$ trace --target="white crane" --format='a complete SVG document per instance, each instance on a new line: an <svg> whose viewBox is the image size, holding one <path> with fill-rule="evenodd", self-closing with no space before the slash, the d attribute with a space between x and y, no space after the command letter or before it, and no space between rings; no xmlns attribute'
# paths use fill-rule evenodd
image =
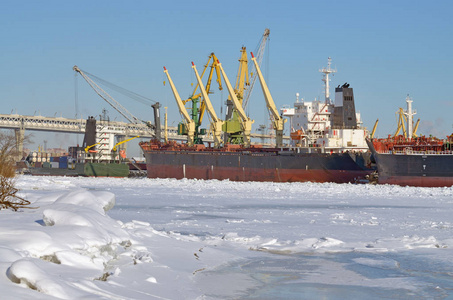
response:
<svg viewBox="0 0 453 300"><path fill-rule="evenodd" d="M104 90L100 87L80 69L74 65L73 70L80 74L93 89L96 93L117 111L125 118L131 123L139 125L145 124L152 129L152 124L149 122L141 120L136 117L131 113ZM156 124L159 122L160 124L160 120L155 120Z"/></svg>
<svg viewBox="0 0 453 300"><path fill-rule="evenodd" d="M256 58L259 66L261 66L264 55L264 52L267 41L269 39L270 31L268 28L266 28L259 44L257 48L257 50L255 50ZM251 95L254 85L255 82L257 78L257 73L256 68L254 63L250 63L249 70L251 70L252 77L251 79L250 88L247 89L244 96L242 105L244 109L246 109L248 105L249 99Z"/></svg>

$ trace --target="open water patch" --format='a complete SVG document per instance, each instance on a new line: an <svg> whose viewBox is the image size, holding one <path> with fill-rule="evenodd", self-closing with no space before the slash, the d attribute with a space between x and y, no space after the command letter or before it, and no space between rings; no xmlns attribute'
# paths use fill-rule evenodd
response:
<svg viewBox="0 0 453 300"><path fill-rule="evenodd" d="M236 291L234 295L211 291L205 294L208 298L225 299L232 297L236 299L382 299L444 299L453 297L453 266L434 260L427 260L426 254L419 255L412 252L379 254L355 252L332 253L318 254L314 253L283 255L279 254L266 253L244 260L232 262L217 269L203 272L198 276L212 276L230 278L245 276L255 284L249 284L241 291Z"/></svg>

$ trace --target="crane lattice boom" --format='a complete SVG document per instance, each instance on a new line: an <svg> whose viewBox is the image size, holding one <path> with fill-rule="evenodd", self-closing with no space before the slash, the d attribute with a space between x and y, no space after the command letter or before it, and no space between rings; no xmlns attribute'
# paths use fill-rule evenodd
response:
<svg viewBox="0 0 453 300"><path fill-rule="evenodd" d="M266 28L263 35L257 51L255 51L257 61L259 66L261 66L264 55L264 52L266 44L270 34L270 29ZM249 70L251 70L251 74L253 74L251 79L250 88L246 90L245 95L243 99L243 108L246 109L248 105L249 99L251 95L253 88L257 78L256 69L256 68L253 62L252 61L250 67L249 65Z"/></svg>
<svg viewBox="0 0 453 300"><path fill-rule="evenodd" d="M79 73L95 91L98 95L102 98L117 111L131 123L135 124L139 124L148 123L139 119L133 115L125 108L112 97L92 80L80 69L76 66L75 67L74 65L73 70Z"/></svg>

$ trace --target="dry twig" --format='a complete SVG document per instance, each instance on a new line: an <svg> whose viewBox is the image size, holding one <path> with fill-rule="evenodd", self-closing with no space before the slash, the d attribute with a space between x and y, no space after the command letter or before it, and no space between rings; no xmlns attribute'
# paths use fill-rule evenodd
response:
<svg viewBox="0 0 453 300"><path fill-rule="evenodd" d="M18 190L15 186L15 167L16 147L15 136L0 131L0 209L11 209L15 211L21 208L29 208L30 203L31 202L17 195Z"/></svg>

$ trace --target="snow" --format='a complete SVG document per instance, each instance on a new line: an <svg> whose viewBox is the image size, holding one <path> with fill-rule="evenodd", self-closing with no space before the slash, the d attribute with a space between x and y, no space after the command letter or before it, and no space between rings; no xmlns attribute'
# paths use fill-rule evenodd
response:
<svg viewBox="0 0 453 300"><path fill-rule="evenodd" d="M32 202L33 209L24 209L18 212L0 210L0 288L3 299L138 299L309 299L325 297L329 299L436 298L453 298L453 220L453 188L430 188L319 183L269 183L135 178L83 178L18 176L17 184L21 195Z"/></svg>

